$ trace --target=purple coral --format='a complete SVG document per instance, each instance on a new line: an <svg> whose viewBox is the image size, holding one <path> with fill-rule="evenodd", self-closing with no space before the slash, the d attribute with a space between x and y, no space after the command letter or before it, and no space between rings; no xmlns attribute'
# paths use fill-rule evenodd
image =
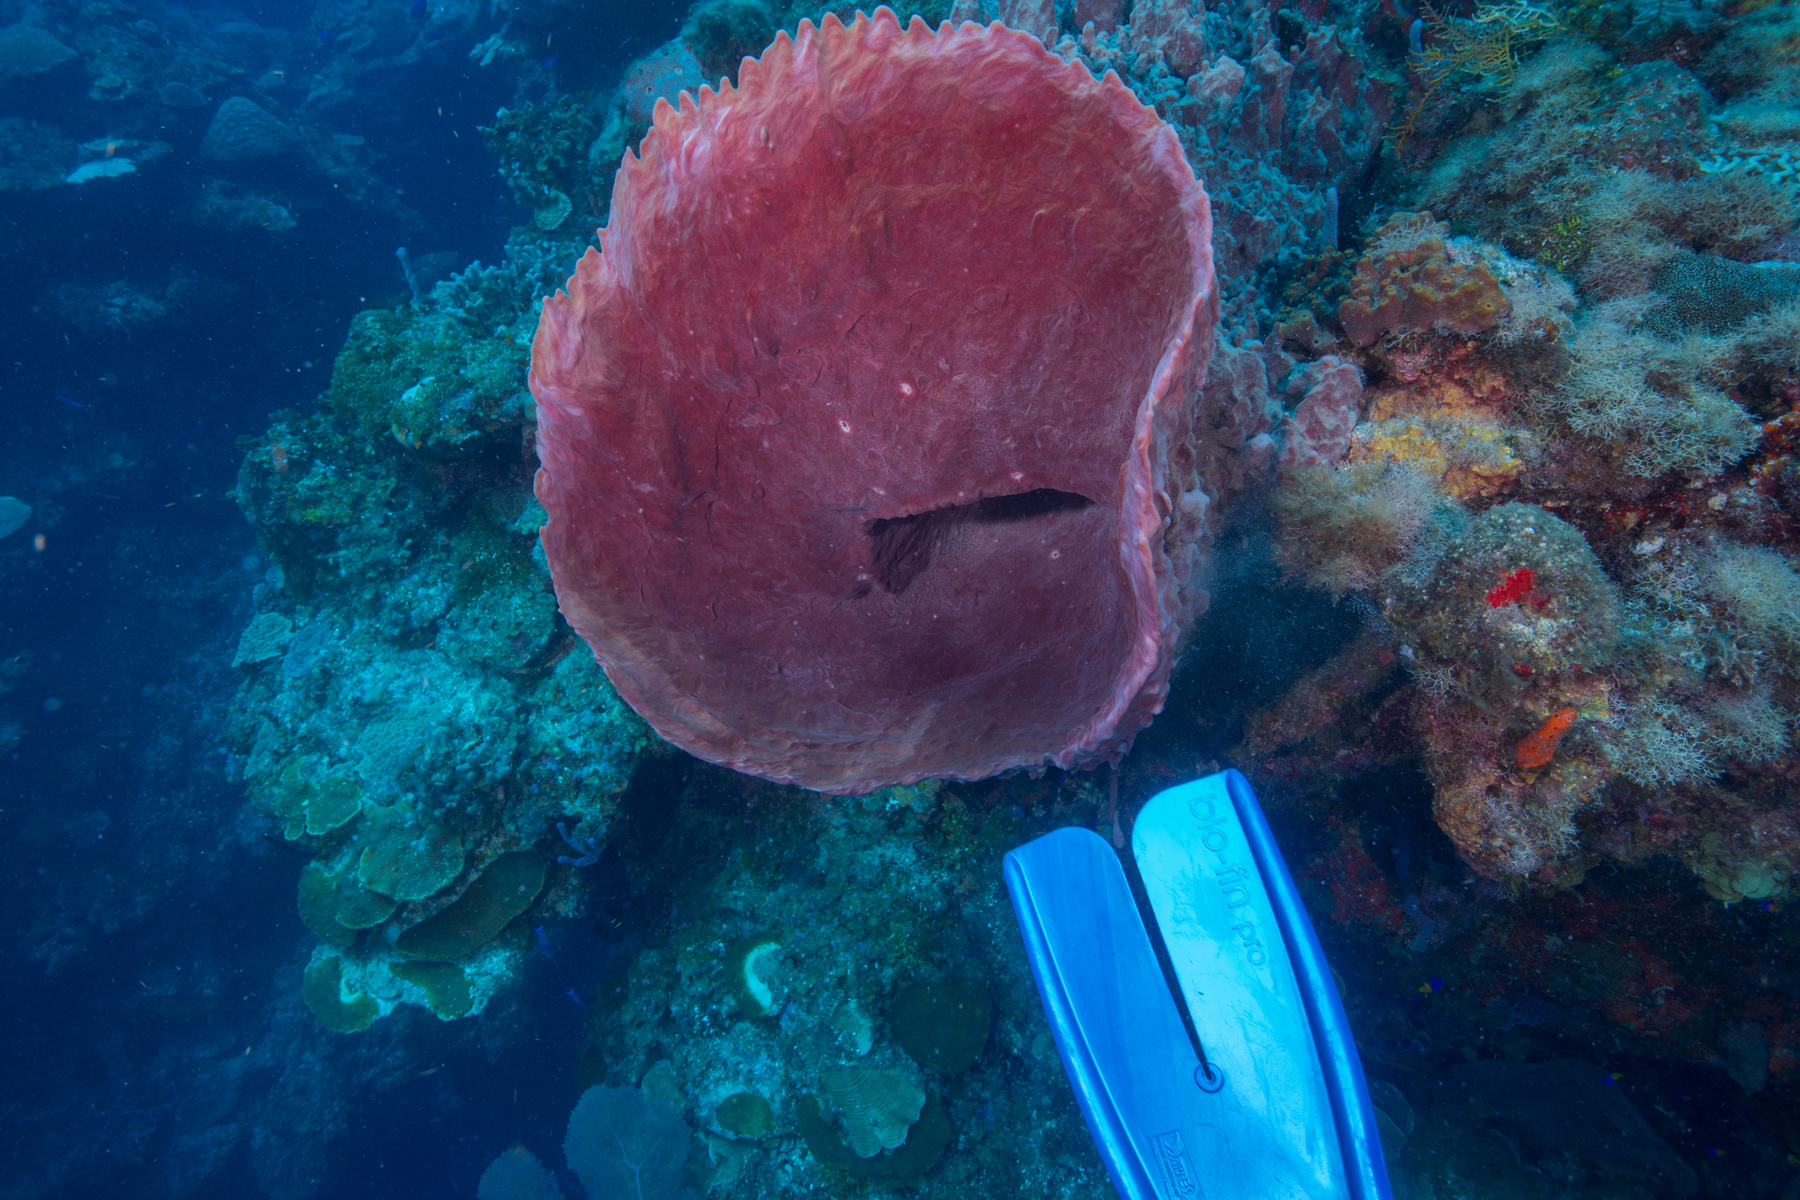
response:
<svg viewBox="0 0 1800 1200"><path fill-rule="evenodd" d="M564 823L559 821L556 825L557 832L564 842L577 852L580 857L559 856L557 860L560 864L582 867L589 867L598 861L601 850L601 843L599 838L574 839L567 831Z"/></svg>

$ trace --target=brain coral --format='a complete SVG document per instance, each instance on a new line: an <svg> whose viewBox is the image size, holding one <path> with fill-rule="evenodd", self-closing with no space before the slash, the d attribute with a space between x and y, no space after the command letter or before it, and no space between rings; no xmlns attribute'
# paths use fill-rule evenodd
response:
<svg viewBox="0 0 1800 1200"><path fill-rule="evenodd" d="M1197 578L1208 498L1198 487L1192 411L1217 320L1208 204L1174 133L1110 74L1103 81L1002 25L902 29L889 9L844 25L832 15L743 64L738 85L659 107L641 154L620 169L601 252L585 255L565 294L546 301L533 352L544 543L563 613L593 648L619 693L668 739L699 756L773 779L842 794L933 777L980 778L1015 766L1083 765L1117 754L1161 706L1178 638L1204 598Z"/></svg>

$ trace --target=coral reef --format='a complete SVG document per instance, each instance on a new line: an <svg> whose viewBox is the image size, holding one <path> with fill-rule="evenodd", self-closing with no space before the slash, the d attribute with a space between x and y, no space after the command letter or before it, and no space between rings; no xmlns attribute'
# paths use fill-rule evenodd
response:
<svg viewBox="0 0 1800 1200"><path fill-rule="evenodd" d="M301 914L383 1013L399 1002L423 1003L442 1016L479 1013L530 945L514 920L537 900L565 916L583 903L570 866L553 865L558 823L595 842L606 834L614 797L627 783L650 738L560 622L533 534L540 516L530 496L523 347L513 335L548 269L570 246L519 238L501 267L474 266L440 285L418 306L365 312L354 322L323 404L312 416L286 415L247 445L238 496L276 565L235 659L247 673L234 715L235 735L251 790L316 857L301 878ZM448 1002L442 977L421 977L410 959L460 964L470 975ZM320 1020L345 1022L327 1005Z"/></svg>
<svg viewBox="0 0 1800 1200"><path fill-rule="evenodd" d="M1348 296L1338 308L1337 320L1357 347L1367 347L1384 335L1434 331L1473 334L1495 329L1507 315L1506 299L1495 276L1480 261L1457 261L1443 239L1449 227L1425 213L1397 213L1372 234L1372 243L1359 258Z"/></svg>
<svg viewBox="0 0 1800 1200"><path fill-rule="evenodd" d="M1602 860L1636 865L1659 853L1687 863L1707 891L1726 902L1783 895L1793 864L1792 738L1800 700L1783 613L1791 603L1795 524L1786 516L1782 433L1800 366L1791 248L1797 211L1767 158L1744 150L1770 124L1740 101L1720 108L1692 73L1663 58L1613 66L1606 50L1522 8L1480 7L1468 22L1428 11L1427 46L1410 56L1419 83L1393 153L1417 173L1396 178L1392 212L1365 220L1365 241L1346 274L1323 256L1290 284L1278 336L1297 359L1288 393L1310 396L1312 373L1347 362L1365 373L1360 416L1319 455L1320 414L1303 398L1287 421L1271 505L1278 561L1291 580L1351 598L1368 612L1368 637L1247 722L1241 750L1286 786L1304 790L1412 758L1432 781L1436 821L1477 873L1517 883L1570 887ZM1490 96L1499 118L1479 120L1445 97L1462 87ZM1615 17L1584 9L1570 19L1578 30L1617 29Z"/></svg>
<svg viewBox="0 0 1800 1200"><path fill-rule="evenodd" d="M930 1195L1087 1195L1105 1189L1034 991L1001 880L1000 856L1030 831L1091 816L1102 800L1092 784L1014 779L975 785L891 789L858 799L828 798L683 763L688 783L670 790L681 798L618 848L639 888L639 912L662 914L673 896L680 903L607 991L589 1016L582 1082L667 1096L698 1135L700 1178L717 1197L753 1197L784 1187L839 1190L858 1178L910 1184ZM757 964L768 1006L744 1007L742 981L746 946L767 951Z"/></svg>
<svg viewBox="0 0 1800 1200"><path fill-rule="evenodd" d="M1256 626L1238 677L1197 670L1125 765L1138 792L1229 758L1262 789L1332 952L1374 1071L1385 1140L1404 1180L1458 1195L1490 1176L1529 1196L1547 1179L1675 1187L1706 1146L1672 1117L1650 1134L1608 1101L1623 1141L1553 1132L1557 1101L1503 1093L1543 1079L1592 1106L1608 1087L1644 1113L1681 1111L1683 1071L1710 1069L1747 1094L1791 1085L1800 1014L1769 978L1800 853L1795 733L1800 704L1800 469L1794 466L1800 374L1791 13L1595 0L1552 14L1527 5L1343 13L1321 6L957 0L923 16L1006 20L1063 57L1108 70L1173 126L1215 203L1222 317L1196 437L1208 501L1179 511L1243 552L1222 571L1279 573L1310 619ZM628 838L619 818L656 745L559 621L531 535L545 517L528 496L530 402L520 387L536 299L562 283L657 101L725 74L813 9L722 0L592 98L547 85L508 101L484 135L528 215L503 259L357 317L323 404L249 441L238 493L276 567L241 627L233 743L256 804L310 853L297 904L319 944L298 986L325 1029L363 1028L404 1006L445 1019L480 1013L532 972L528 921L612 911L602 875L623 859L638 922L592 1007L581 1080L622 1126L660 1129L708 1191L725 1197L902 1183L936 1194L1085 1194L1102 1189L993 881L998 852L1047 824L1092 821L1103 805L1092 786L1056 775L829 800L692 768L637 795ZM140 144L113 154L52 131L6 125L8 187L52 187L85 164L131 163L86 185L130 187L167 163ZM212 221L265 236L307 208L246 178L199 192ZM90 334L170 320L165 284L101 279L70 304L103 315ZM292 139L272 162L328 163L318 116L342 101L321 71L306 111L245 95ZM536 26L521 9L473 57L548 80ZM231 92L199 73L159 84L198 142ZM1554 1063L1573 1043L1631 1062L1612 1082ZM368 45L395 62L419 43L370 24ZM510 1151L494 1169L543 1187L543 1167ZM1479 1106L1431 1102L1447 1079L1484 1098ZM1197 655L1237 635L1204 625Z"/></svg>
<svg viewBox="0 0 1800 1200"><path fill-rule="evenodd" d="M553 103L498 110L493 123L481 129L484 145L500 162L500 172L521 202L532 210L532 224L545 233L562 226L574 212L575 197L580 197L582 223L590 226L600 223L593 213L604 213L611 175L593 153L609 147L612 139L600 137L604 121L619 122L616 112L596 113L593 106L566 94Z"/></svg>

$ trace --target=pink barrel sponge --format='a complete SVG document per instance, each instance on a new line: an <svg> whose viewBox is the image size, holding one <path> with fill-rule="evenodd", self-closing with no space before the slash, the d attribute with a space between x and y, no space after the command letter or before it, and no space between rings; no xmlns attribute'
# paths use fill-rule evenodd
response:
<svg viewBox="0 0 1800 1200"><path fill-rule="evenodd" d="M563 292L545 302L533 354L544 544L561 607L624 698L667 739L702 758L774 780L842 794L935 777L975 779L1018 767L1083 766L1120 754L1161 705L1180 635L1205 598L1197 577L1207 498L1197 483L1191 417L1217 321L1209 206L1174 133L1110 74L1103 81L999 24L903 28L885 7L846 26L831 15L742 64L738 85L659 105L639 158L625 157L606 228Z"/></svg>

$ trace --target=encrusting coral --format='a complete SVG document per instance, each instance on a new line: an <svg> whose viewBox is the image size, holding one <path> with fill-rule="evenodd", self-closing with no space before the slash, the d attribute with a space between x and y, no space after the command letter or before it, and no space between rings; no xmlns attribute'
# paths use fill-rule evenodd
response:
<svg viewBox="0 0 1800 1200"><path fill-rule="evenodd" d="M1494 329L1507 315L1507 302L1499 283L1483 263L1454 259L1444 239L1449 227L1424 213L1397 213L1373 234L1373 243L1359 259L1349 296L1338 306L1337 319L1353 342L1360 347L1369 346L1384 334L1433 331L1472 334Z"/></svg>

